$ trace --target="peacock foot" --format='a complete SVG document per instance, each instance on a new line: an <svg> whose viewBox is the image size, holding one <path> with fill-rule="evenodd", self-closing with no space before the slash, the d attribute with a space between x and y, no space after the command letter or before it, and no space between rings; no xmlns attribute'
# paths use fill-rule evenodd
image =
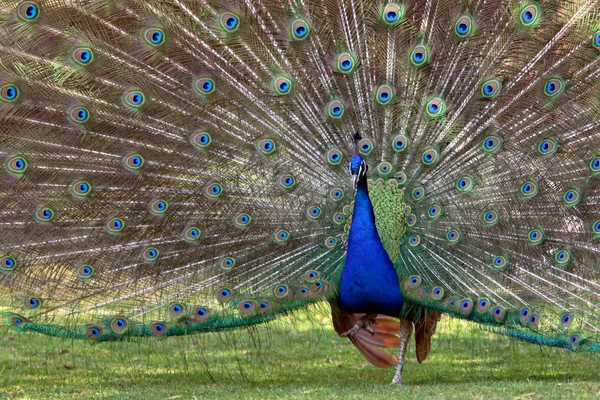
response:
<svg viewBox="0 0 600 400"><path fill-rule="evenodd" d="M366 314L358 320L354 326L349 330L344 332L339 336L345 337L356 334L360 329L364 329L368 331L371 335L375 335L376 331L372 326L372 324L376 324L376 318L378 314Z"/></svg>

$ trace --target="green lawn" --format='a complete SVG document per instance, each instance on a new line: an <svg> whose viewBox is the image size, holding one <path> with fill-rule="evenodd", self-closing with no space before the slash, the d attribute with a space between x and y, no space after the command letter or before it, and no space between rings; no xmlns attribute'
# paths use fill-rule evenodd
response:
<svg viewBox="0 0 600 400"><path fill-rule="evenodd" d="M88 342L55 339L36 334L17 334L0 327L0 398L16 399L81 398L184 399L217 398L225 399L242 398L260 399L297 398L375 398L379 399L420 398L517 398L524 399L547 398L600 398L600 356L529 345L483 331L474 325L444 318L433 341L430 358L421 366L417 363L412 342L404 376L405 387L400 388L389 385L394 370L381 370L368 365L347 339L337 337L330 324L328 316L317 308L297 313L291 318L247 331L156 340L146 339L134 342L93 344Z"/></svg>

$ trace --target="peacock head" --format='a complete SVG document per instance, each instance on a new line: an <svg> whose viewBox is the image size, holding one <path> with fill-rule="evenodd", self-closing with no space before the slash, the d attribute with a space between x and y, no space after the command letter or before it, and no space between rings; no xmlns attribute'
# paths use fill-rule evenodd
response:
<svg viewBox="0 0 600 400"><path fill-rule="evenodd" d="M356 190L357 184L360 179L366 176L367 170L368 170L368 166L365 161L360 154L356 154L351 158L349 168L350 172L352 176L353 184L354 189Z"/></svg>

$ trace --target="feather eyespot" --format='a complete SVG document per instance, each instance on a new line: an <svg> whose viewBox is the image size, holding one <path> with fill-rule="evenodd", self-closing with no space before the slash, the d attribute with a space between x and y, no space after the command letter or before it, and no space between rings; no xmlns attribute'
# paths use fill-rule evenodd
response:
<svg viewBox="0 0 600 400"><path fill-rule="evenodd" d="M23 157L19 156L13 156L8 158L5 162L5 166L7 171L11 174L17 177L21 177L25 175L28 170L30 166L29 162Z"/></svg>
<svg viewBox="0 0 600 400"><path fill-rule="evenodd" d="M596 32L593 37L592 40L592 44L596 49L600 49L600 32Z"/></svg>
<svg viewBox="0 0 600 400"><path fill-rule="evenodd" d="M202 233L201 229L195 226L187 226L182 233L183 239L189 243L197 243L200 239Z"/></svg>
<svg viewBox="0 0 600 400"><path fill-rule="evenodd" d="M240 24L239 17L233 13L229 11L221 13L219 17L219 22L220 26L226 33L230 33L234 32L238 30Z"/></svg>
<svg viewBox="0 0 600 400"><path fill-rule="evenodd" d="M490 307L491 305L489 299L485 298L479 298L477 302L476 311L479 313L486 313Z"/></svg>
<svg viewBox="0 0 600 400"><path fill-rule="evenodd" d="M422 281L421 277L417 275L412 275L414 276L411 276L405 280L404 285L405 290L414 290L420 287Z"/></svg>
<svg viewBox="0 0 600 400"><path fill-rule="evenodd" d="M224 190L223 186L219 183L215 182L212 182L205 186L204 190L203 188L203 193L204 197L210 200L215 200L219 199L222 195Z"/></svg>
<svg viewBox="0 0 600 400"><path fill-rule="evenodd" d="M207 319L210 315L210 310L209 310L205 308L200 306L193 309L192 316L196 322L201 322Z"/></svg>
<svg viewBox="0 0 600 400"><path fill-rule="evenodd" d="M76 106L78 107L72 107L68 112L68 116L70 121L77 124L83 124L89 121L91 115L87 108L80 106Z"/></svg>
<svg viewBox="0 0 600 400"><path fill-rule="evenodd" d="M273 79L272 85L275 95L281 96L290 94L292 90L292 86L293 84L291 79L284 76L280 76Z"/></svg>
<svg viewBox="0 0 600 400"><path fill-rule="evenodd" d="M297 182L293 175L289 174L281 174L277 179L277 183L280 189L281 189L285 191L289 191L295 188L297 184Z"/></svg>
<svg viewBox="0 0 600 400"><path fill-rule="evenodd" d="M122 163L125 169L131 172L136 173L142 169L145 164L145 159L140 155L136 153L127 156L123 158Z"/></svg>
<svg viewBox="0 0 600 400"><path fill-rule="evenodd" d="M238 304L238 309L242 314L247 315L255 313L257 311L257 305L255 301L249 300L245 300L247 301L243 301Z"/></svg>
<svg viewBox="0 0 600 400"><path fill-rule="evenodd" d="M344 104L339 100L332 100L327 106L327 116L332 119L335 120L341 119L344 113L345 109L345 108Z"/></svg>
<svg viewBox="0 0 600 400"><path fill-rule="evenodd" d="M442 116L445 112L445 105L444 101L440 98L432 98L426 105L426 111L428 116L432 118L434 118Z"/></svg>
<svg viewBox="0 0 600 400"><path fill-rule="evenodd" d="M169 305L167 310L171 316L172 317L176 318L181 316L181 315L185 314L186 310L186 308L184 304L178 303L174 303L170 305Z"/></svg>
<svg viewBox="0 0 600 400"><path fill-rule="evenodd" d="M456 21L455 26L455 31L456 35L460 38L464 38L469 36L473 34L474 30L474 26L472 18L470 15L463 15Z"/></svg>
<svg viewBox="0 0 600 400"><path fill-rule="evenodd" d="M127 319L121 317L117 317L112 319L111 324L111 329L116 333L120 334L126 331L128 327L128 323Z"/></svg>
<svg viewBox="0 0 600 400"><path fill-rule="evenodd" d="M214 93L216 87L215 83L213 79L209 77L200 77L194 80L194 88L198 94L203 96L207 96Z"/></svg>
<svg viewBox="0 0 600 400"><path fill-rule="evenodd" d="M442 214L443 213L442 208L439 204L434 204L428 209L427 214L428 212L428 217L432 220L437 220Z"/></svg>
<svg viewBox="0 0 600 400"><path fill-rule="evenodd" d="M39 7L36 2L30 1L22 1L17 7L16 11L19 18L27 22L36 20L40 14Z"/></svg>
<svg viewBox="0 0 600 400"><path fill-rule="evenodd" d="M382 106L386 106L392 103L393 99L395 96L395 91L393 87L389 85L381 85L376 89L375 94L375 100L378 105Z"/></svg>
<svg viewBox="0 0 600 400"><path fill-rule="evenodd" d="M439 160L439 152L437 149L433 148L429 148L424 151L422 155L422 161L424 165L428 166L432 166L436 164Z"/></svg>
<svg viewBox="0 0 600 400"><path fill-rule="evenodd" d="M33 296L28 296L24 298L23 297L22 303L23 307L30 310L34 310L40 308L42 304L42 300L40 298Z"/></svg>
<svg viewBox="0 0 600 400"><path fill-rule="evenodd" d="M216 296L218 300L222 302L226 302L230 301L233 295L233 291L229 288L225 287L221 288L216 291Z"/></svg>
<svg viewBox="0 0 600 400"><path fill-rule="evenodd" d="M412 227L416 225L417 219L417 218L415 214L410 214L407 219L407 223L408 227Z"/></svg>
<svg viewBox="0 0 600 400"><path fill-rule="evenodd" d="M166 201L162 199L154 199L156 200L152 200L149 204L149 211L154 215L161 216L166 214L169 208L169 203Z"/></svg>
<svg viewBox="0 0 600 400"><path fill-rule="evenodd" d="M456 181L455 187L460 192L458 193L464 194L469 192L474 188L475 184L475 180L470 176L466 175L461 177Z"/></svg>
<svg viewBox="0 0 600 400"><path fill-rule="evenodd" d="M569 343L572 349L576 349L582 338L580 334L575 334L568 338L569 342Z"/></svg>
<svg viewBox="0 0 600 400"><path fill-rule="evenodd" d="M145 29L142 36L145 42L152 46L158 46L164 43L165 39L165 35L163 30L159 28L152 27Z"/></svg>
<svg viewBox="0 0 600 400"><path fill-rule="evenodd" d="M360 154L366 156L370 155L373 152L374 148L374 144L372 140L368 138L362 138L358 143L358 149Z"/></svg>
<svg viewBox="0 0 600 400"><path fill-rule="evenodd" d="M213 143L212 137L209 132L205 131L198 131L193 133L190 137L190 143L196 148L200 150L205 150L209 148Z"/></svg>
<svg viewBox="0 0 600 400"><path fill-rule="evenodd" d="M281 230L276 231L272 236L275 243L280 244L284 244L288 242L290 240L291 236L290 232L284 229L279 229Z"/></svg>
<svg viewBox="0 0 600 400"><path fill-rule="evenodd" d="M484 152L490 155L496 154L500 149L501 148L503 143L503 139L500 136L496 135L491 135L487 137L486 137L483 142L482 144L482 148Z"/></svg>
<svg viewBox="0 0 600 400"><path fill-rule="evenodd" d="M145 263L154 263L158 260L160 256L160 252L157 248L153 247L148 247L144 249L142 253L142 257Z"/></svg>
<svg viewBox="0 0 600 400"><path fill-rule="evenodd" d="M508 267L509 266L507 258L504 256L497 256L493 258L492 263L492 268L493 268L498 271L505 271Z"/></svg>
<svg viewBox="0 0 600 400"><path fill-rule="evenodd" d="M563 79L561 78L552 78L545 84L544 88L544 92L547 96L551 97L555 97L559 95L563 92L565 88L565 84Z"/></svg>
<svg viewBox="0 0 600 400"><path fill-rule="evenodd" d="M334 224L339 225L340 225L344 224L346 220L343 214L339 212L335 212L332 218Z"/></svg>
<svg viewBox="0 0 600 400"><path fill-rule="evenodd" d="M528 242L530 246L536 246L540 244L544 241L545 237L543 230L539 228L534 228L527 233L527 236Z"/></svg>
<svg viewBox="0 0 600 400"><path fill-rule="evenodd" d="M281 299L289 296L290 293L288 288L287 285L278 285L274 288L273 292L275 297Z"/></svg>
<svg viewBox="0 0 600 400"><path fill-rule="evenodd" d="M504 320L506 316L506 311L504 307L500 306L496 306L496 307L490 309L490 312L492 316L497 323L502 323Z"/></svg>
<svg viewBox="0 0 600 400"><path fill-rule="evenodd" d="M496 225L499 221L500 217L498 212L495 210L487 210L483 215L484 226L489 227Z"/></svg>
<svg viewBox="0 0 600 400"><path fill-rule="evenodd" d="M441 300L444 298L445 292L443 288L439 287L434 287L436 288L433 288L430 294L431 298L434 300Z"/></svg>
<svg viewBox="0 0 600 400"><path fill-rule="evenodd" d="M311 31L311 27L305 19L301 18L296 18L298 19L293 20L290 26L291 37L295 40L300 41L305 40L309 35Z"/></svg>
<svg viewBox="0 0 600 400"><path fill-rule="evenodd" d="M409 246L414 247L418 246L421 242L421 237L418 235L414 235L410 237L408 241L409 245Z"/></svg>
<svg viewBox="0 0 600 400"><path fill-rule="evenodd" d="M574 319L573 315L569 313L564 313L560 318L560 327L565 329L569 328L572 324Z"/></svg>
<svg viewBox="0 0 600 400"><path fill-rule="evenodd" d="M426 191L424 187L420 186L415 188L414 188L411 193L411 196L413 200L417 202L421 201L425 198L426 194Z"/></svg>
<svg viewBox="0 0 600 400"><path fill-rule="evenodd" d="M221 269L228 272L233 270L236 266L237 262L235 258L227 256L222 258L221 259L218 264Z"/></svg>
<svg viewBox="0 0 600 400"><path fill-rule="evenodd" d="M119 218L112 218L107 221L106 225L106 229L108 233L113 234L118 234L122 233L126 225L123 219Z"/></svg>
<svg viewBox="0 0 600 400"><path fill-rule="evenodd" d="M403 4L397 3L388 3L382 8L380 16L382 20L388 27L392 27L397 26L401 22L404 17L405 13L405 8Z"/></svg>
<svg viewBox="0 0 600 400"><path fill-rule="evenodd" d="M600 174L600 157L597 157L589 161L589 167L592 173L592 176L596 176L596 175Z"/></svg>
<svg viewBox="0 0 600 400"><path fill-rule="evenodd" d="M351 74L354 70L357 64L356 59L354 55L348 52L344 52L337 55L335 62L336 71L341 73L347 75Z"/></svg>
<svg viewBox="0 0 600 400"><path fill-rule="evenodd" d="M10 320L9 324L14 328L18 328L23 327L21 326L27 322L27 320L26 319L19 315L15 314L10 319Z"/></svg>
<svg viewBox="0 0 600 400"><path fill-rule="evenodd" d="M92 187L90 183L84 180L79 180L74 182L70 185L70 191L73 196L79 198L83 198L88 197L92 190Z"/></svg>
<svg viewBox="0 0 600 400"><path fill-rule="evenodd" d="M144 94L138 90L130 90L132 91L125 92L122 98L125 106L132 109L138 109L144 105L146 101Z"/></svg>
<svg viewBox="0 0 600 400"><path fill-rule="evenodd" d="M397 152L401 152L405 151L408 147L410 143L408 136L407 136L403 134L398 134L400 135L395 136L392 141L392 146L393 150Z"/></svg>
<svg viewBox="0 0 600 400"><path fill-rule="evenodd" d="M18 263L17 259L11 256L7 255L1 255L0 253L0 272L10 272L14 271L17 267Z"/></svg>
<svg viewBox="0 0 600 400"><path fill-rule="evenodd" d="M458 307L459 311L462 315L467 316L471 314L473 307L473 301L470 299L465 299L461 300Z"/></svg>
<svg viewBox="0 0 600 400"><path fill-rule="evenodd" d="M576 206L576 205L580 203L582 199L582 194L580 189L578 188L571 188L563 194L563 200L564 204L567 208Z"/></svg>
<svg viewBox="0 0 600 400"><path fill-rule="evenodd" d="M408 178L406 174L407 173L401 172L397 172L394 177L396 181L397 181L399 186L403 186L407 184Z"/></svg>
<svg viewBox="0 0 600 400"><path fill-rule="evenodd" d="M600 238L600 220L597 220L593 222L591 226L594 239L596 239Z"/></svg>
<svg viewBox="0 0 600 400"><path fill-rule="evenodd" d="M462 236L461 232L457 229L453 228L446 233L446 238L448 243L452 245L458 243L462 238Z"/></svg>
<svg viewBox="0 0 600 400"><path fill-rule="evenodd" d="M320 218L322 214L322 212L321 208L315 205L311 205L313 206L309 206L306 210L306 216L311 220L316 220Z"/></svg>
<svg viewBox="0 0 600 400"><path fill-rule="evenodd" d="M573 256L570 250L566 248L562 248L564 249L558 249L554 254L554 261L556 266L560 268L564 268L569 266L571 264Z"/></svg>
<svg viewBox="0 0 600 400"><path fill-rule="evenodd" d="M18 88L14 85L10 84L3 84L0 88L0 100L7 103L11 103L15 101L19 98L20 94L20 92Z"/></svg>
<svg viewBox="0 0 600 400"><path fill-rule="evenodd" d="M420 67L426 64L430 61L430 54L429 47L424 44L419 44L413 48L410 54L410 60L413 65L417 67Z"/></svg>
<svg viewBox="0 0 600 400"><path fill-rule="evenodd" d="M202 77L201 78L197 78L194 82L194 88L198 94L202 95L203 96L207 96L215 92L215 82L212 78Z"/></svg>
<svg viewBox="0 0 600 400"><path fill-rule="evenodd" d="M156 337L160 337L164 336L167 332L168 329L166 324L165 324L161 322L155 322L151 324L150 325L150 330L152 335Z"/></svg>
<svg viewBox="0 0 600 400"><path fill-rule="evenodd" d="M94 276L95 271L93 267L91 265L87 264L82 264L84 265L80 265L77 269L77 274L79 279L83 281L86 281L90 279Z"/></svg>
<svg viewBox="0 0 600 400"><path fill-rule="evenodd" d="M337 148L332 148L327 151L326 155L326 159L328 164L333 166L338 165L340 164L343 158L343 155L341 151Z"/></svg>
<svg viewBox="0 0 600 400"><path fill-rule="evenodd" d="M540 10L538 4L529 4L522 9L520 15L520 20L523 25L529 27L535 26L539 22L540 14Z"/></svg>
<svg viewBox="0 0 600 400"><path fill-rule="evenodd" d="M76 63L82 66L89 65L93 61L94 57L93 53L91 49L87 47L79 47L72 50L71 55L72 60Z"/></svg>
<svg viewBox="0 0 600 400"><path fill-rule="evenodd" d="M255 142L255 146L258 152L263 155L269 155L274 154L277 150L277 146L274 140L267 138L263 138Z"/></svg>
<svg viewBox="0 0 600 400"><path fill-rule="evenodd" d="M96 340L102 335L103 331L101 327L99 326L94 325L87 327L86 332L87 337L91 340Z"/></svg>
<svg viewBox="0 0 600 400"><path fill-rule="evenodd" d="M539 190L539 186L538 183L532 180L529 180L525 182L520 186L520 192L521 196L525 199L529 199L534 197L538 194Z"/></svg>
<svg viewBox="0 0 600 400"><path fill-rule="evenodd" d="M310 283L314 282L318 280L320 276L319 272L314 270L309 270L305 272L305 280Z"/></svg>
<svg viewBox="0 0 600 400"><path fill-rule="evenodd" d="M55 210L49 207L45 206L38 207L34 215L37 222L42 223L42 224L52 222L55 217Z"/></svg>
<svg viewBox="0 0 600 400"><path fill-rule="evenodd" d="M502 83L499 79L494 77L483 82L481 89L481 97L490 99L498 96L502 87Z"/></svg>
<svg viewBox="0 0 600 400"><path fill-rule="evenodd" d="M379 175L383 177L387 177L392 171L392 167L391 163L387 162L382 162L377 165L376 169Z"/></svg>
<svg viewBox="0 0 600 400"><path fill-rule="evenodd" d="M239 228L244 229L248 227L251 223L252 222L252 218L249 214L245 213L238 213L234 218L234 225Z"/></svg>
<svg viewBox="0 0 600 400"><path fill-rule="evenodd" d="M333 248L337 245L338 241L339 240L334 237L329 237L325 239L324 243L327 248Z"/></svg>
<svg viewBox="0 0 600 400"><path fill-rule="evenodd" d="M342 200L344 197L344 193L343 189L338 187L333 187L329 192L329 198L334 201L336 202Z"/></svg>

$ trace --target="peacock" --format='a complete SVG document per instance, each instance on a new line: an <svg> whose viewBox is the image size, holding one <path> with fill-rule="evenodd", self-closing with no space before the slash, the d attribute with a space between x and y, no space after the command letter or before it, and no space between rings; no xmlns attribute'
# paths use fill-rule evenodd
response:
<svg viewBox="0 0 600 400"><path fill-rule="evenodd" d="M418 362L427 358L438 321L443 316L473 321L484 328L523 341L577 351L600 351L600 9L598 1L559 0L333 0L54 0L22 1L0 0L0 311L3 321L14 330L99 342L220 332L262 324L316 303L330 305L334 328L377 367L397 367L393 382L400 385L408 340L415 331Z"/></svg>

